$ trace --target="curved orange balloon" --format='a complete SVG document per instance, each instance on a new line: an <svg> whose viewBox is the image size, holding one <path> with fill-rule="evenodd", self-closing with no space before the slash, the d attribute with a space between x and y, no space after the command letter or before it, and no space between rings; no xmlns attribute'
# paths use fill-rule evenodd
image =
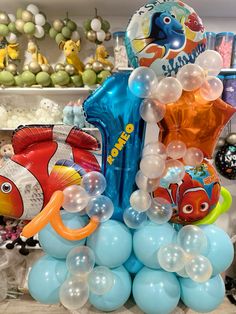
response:
<svg viewBox="0 0 236 314"><path fill-rule="evenodd" d="M219 136L223 128L236 111L236 109L226 103L220 99L210 102L204 101L200 96L198 91L194 92L184 92L180 99L174 103L166 104L166 113L163 119L158 124L160 128L160 141L166 145L167 145L174 140L179 140L184 142L187 147L196 147L202 150L205 158L211 158Z"/></svg>
<svg viewBox="0 0 236 314"><path fill-rule="evenodd" d="M21 235L27 238L29 238L33 236L39 232L41 230L48 224L55 214L55 212L59 212L64 200L64 195L62 191L57 191L55 192L54 192L50 199L50 200L43 210L36 216L23 228L22 233Z"/></svg>
<svg viewBox="0 0 236 314"><path fill-rule="evenodd" d="M27 238L32 237L45 227L49 222L54 230L62 237L68 240L74 241L83 239L91 235L97 228L99 224L98 220L95 218L91 218L91 219L87 226L82 228L73 230L65 226L62 221L60 213L60 209L62 206L64 199L64 195L62 191L57 191L53 193L53 194L49 202L41 212L29 223L24 227L21 235Z"/></svg>
<svg viewBox="0 0 236 314"><path fill-rule="evenodd" d="M89 223L84 227L77 230L73 230L65 226L61 218L60 212L56 212L51 222L51 225L56 232L62 237L68 240L72 241L81 240L91 235L97 228L99 224L99 223L96 219L92 218L91 219Z"/></svg>

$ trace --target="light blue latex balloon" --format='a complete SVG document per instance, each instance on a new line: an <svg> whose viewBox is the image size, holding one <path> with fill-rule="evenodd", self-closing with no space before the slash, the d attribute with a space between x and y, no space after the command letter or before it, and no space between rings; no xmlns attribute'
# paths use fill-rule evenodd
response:
<svg viewBox="0 0 236 314"><path fill-rule="evenodd" d="M122 223L114 220L110 220L101 224L98 228L87 240L87 244L93 251L95 255L96 264L102 266L106 266L110 268L120 267L129 257L131 253L132 249L132 237L131 233L127 227Z"/></svg>
<svg viewBox="0 0 236 314"><path fill-rule="evenodd" d="M175 309L178 304L180 297L180 288L179 283L175 275L171 273L166 272L162 270L154 270L144 267L136 276L133 283L133 296L137 305L138 305L141 310L147 314L167 314L171 312Z"/></svg>
<svg viewBox="0 0 236 314"><path fill-rule="evenodd" d="M232 264L234 256L234 248L229 236L228 235L225 231L215 225L202 225L204 226L200 226L200 227L204 232L207 237L208 241L208 248L209 246L208 253L204 255L209 259L212 265L213 269L213 276L217 275L225 271Z"/></svg>
<svg viewBox="0 0 236 314"><path fill-rule="evenodd" d="M29 274L28 283L30 293L33 298L41 303L48 304L55 304L60 302L59 297L59 289L62 284L66 279L68 271L67 270L65 261L61 260L45 255L38 260L33 266Z"/></svg>
<svg viewBox="0 0 236 314"><path fill-rule="evenodd" d="M159 225L149 221L149 222L145 223L142 227L135 232L133 238L133 246L134 252L137 257L140 261L142 263L146 266L155 269L159 269L160 267L157 256L157 253L160 247L175 242L177 234L173 227L168 223L161 225Z"/></svg>
<svg viewBox="0 0 236 314"><path fill-rule="evenodd" d="M220 275L216 275L218 276L213 277L205 283L198 283L191 280L187 278L179 278L181 289L181 298L185 305L193 310L197 312L204 313L210 312L214 310L223 302L225 294L225 288L224 283Z"/></svg>
<svg viewBox="0 0 236 314"><path fill-rule="evenodd" d="M108 292L102 295L97 295L93 293L90 293L89 300L89 301L94 307L103 312L114 311L118 309L124 305L128 299L130 295L131 291L131 279L129 274L126 269L122 266L119 267L114 269L113 268L112 272L114 275L114 284L112 289Z"/></svg>
<svg viewBox="0 0 236 314"><path fill-rule="evenodd" d="M84 109L88 122L98 127L101 133L102 137L103 156L102 163L102 171L106 179L107 186L104 194L112 199L115 209L113 216L114 219L123 220L123 210L129 206L129 200L130 196L135 189L135 177L138 170L141 157L141 153L145 132L145 124L140 116L139 109L142 99L133 95L128 86L128 81L130 73L124 72L114 74L107 79L100 88L95 91L83 104Z"/></svg>
<svg viewBox="0 0 236 314"><path fill-rule="evenodd" d="M124 264L124 266L129 273L131 274L135 274L140 271L143 267L144 266L137 258L133 252L132 252L129 258Z"/></svg>
<svg viewBox="0 0 236 314"><path fill-rule="evenodd" d="M43 249L47 254L56 258L62 259L66 259L67 256L70 250L75 247L85 245L85 239L78 241L70 241L63 238L54 231L54 230L49 223L46 227L39 232L39 241ZM81 217L78 213L74 214L63 211L61 211L61 214L63 222L66 226L72 229L78 229L86 225L87 221L85 217Z"/></svg>

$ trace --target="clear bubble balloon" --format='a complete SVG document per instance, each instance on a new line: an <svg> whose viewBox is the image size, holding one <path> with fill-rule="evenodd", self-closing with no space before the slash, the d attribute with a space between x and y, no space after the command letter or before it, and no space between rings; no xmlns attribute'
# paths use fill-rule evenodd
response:
<svg viewBox="0 0 236 314"><path fill-rule="evenodd" d="M67 256L66 263L69 272L73 275L80 276L82 277L87 275L91 272L94 267L95 263L95 256L93 252L89 247L85 246L80 246L72 249Z"/></svg>
<svg viewBox="0 0 236 314"><path fill-rule="evenodd" d="M182 86L183 90L188 91L193 91L199 89L204 82L205 80L205 75L204 71L199 65L195 64L187 64L178 70L177 77Z"/></svg>
<svg viewBox="0 0 236 314"><path fill-rule="evenodd" d="M140 107L140 114L143 120L147 122L148 123L156 123L163 119L164 116L166 111L166 106L163 104L155 100L145 99L142 103Z"/></svg>
<svg viewBox="0 0 236 314"><path fill-rule="evenodd" d="M159 142L154 142L156 143L148 143L148 144L144 146L143 151L142 153L143 157L147 155L158 155L164 159L166 159L167 158L166 149L165 145L163 143Z"/></svg>
<svg viewBox="0 0 236 314"><path fill-rule="evenodd" d="M90 196L95 196L100 195L105 191L106 187L106 180L103 174L99 172L93 171L88 173L87 173L83 176L82 180L81 185L89 195Z"/></svg>
<svg viewBox="0 0 236 314"><path fill-rule="evenodd" d="M136 210L131 207L129 207L125 209L123 215L123 219L125 223L129 228L133 229L137 229L141 227L147 220L147 217L146 212L141 212Z"/></svg>
<svg viewBox="0 0 236 314"><path fill-rule="evenodd" d="M180 99L180 98L182 94L182 87L180 83L176 78L171 77L167 77L163 79L162 79L157 86L156 91L157 98L160 102L164 104L173 103Z"/></svg>
<svg viewBox="0 0 236 314"><path fill-rule="evenodd" d="M213 101L217 99L222 95L223 89L223 85L222 81L218 78L213 76L209 76L203 84L200 89L200 91L199 91L202 98L208 101Z"/></svg>
<svg viewBox="0 0 236 314"><path fill-rule="evenodd" d="M130 204L132 208L140 212L143 212L149 209L151 205L151 198L148 192L141 190L137 190L133 192L130 197Z"/></svg>
<svg viewBox="0 0 236 314"><path fill-rule="evenodd" d="M113 214L114 210L114 206L112 201L111 200L111 199L106 196L102 195L100 195L90 199L90 200L87 207L86 206L86 211L87 215L91 218L95 218L100 222L104 222L110 219Z"/></svg>
<svg viewBox="0 0 236 314"><path fill-rule="evenodd" d="M70 310L76 310L81 308L87 303L89 296L89 287L86 281L87 280L81 280L81 278L75 277L71 277L66 280L61 286L59 291L60 301L61 302L63 306Z"/></svg>
<svg viewBox="0 0 236 314"><path fill-rule="evenodd" d="M63 208L67 211L73 213L82 211L87 205L89 201L89 197L85 190L80 186L76 185L72 185L64 189L63 193L64 195L64 199Z"/></svg>
<svg viewBox="0 0 236 314"><path fill-rule="evenodd" d="M143 174L147 177L152 179L159 178L161 177L165 170L165 160L159 156L157 155L148 155L143 157L140 163L140 168Z"/></svg>
<svg viewBox="0 0 236 314"><path fill-rule="evenodd" d="M162 178L160 182L164 187L168 187L170 183L176 183L180 182L183 178L185 174L185 169L183 164L178 160L170 159L171 160L167 160L165 166L165 171Z"/></svg>
<svg viewBox="0 0 236 314"><path fill-rule="evenodd" d="M182 268L182 269L177 272L176 272L178 276L182 277L183 278L189 278L189 277L185 269L185 267Z"/></svg>
<svg viewBox="0 0 236 314"><path fill-rule="evenodd" d="M212 266L210 262L205 256L197 255L198 256L193 256L187 263L185 266L186 273L188 274L189 278L196 282L201 283L208 281L211 278L212 274Z"/></svg>
<svg viewBox="0 0 236 314"><path fill-rule="evenodd" d="M194 147L190 147L192 148L188 148L183 158L185 164L189 166L197 166L201 164L204 158L203 152L199 149Z"/></svg>
<svg viewBox="0 0 236 314"><path fill-rule="evenodd" d="M191 225L186 225L188 226L185 226L181 229L180 230L177 237L177 242L187 253L192 254L206 254L208 247L208 243L206 235L204 233L199 227Z"/></svg>
<svg viewBox="0 0 236 314"><path fill-rule="evenodd" d="M139 189L150 193L151 192L155 191L159 185L159 179L151 179L147 177L143 174L141 170L139 170L136 175L135 180L136 183Z"/></svg>
<svg viewBox="0 0 236 314"><path fill-rule="evenodd" d="M223 67L223 61L222 57L217 51L211 50L206 50L206 51L200 54L197 58L195 62L197 64L205 70L209 76L217 76L220 72Z"/></svg>
<svg viewBox="0 0 236 314"><path fill-rule="evenodd" d="M175 141L172 141L168 144L166 149L167 155L173 159L178 159L182 158L185 154L187 149L185 143L181 141L177 140L173 140Z"/></svg>
<svg viewBox="0 0 236 314"><path fill-rule="evenodd" d="M179 246L175 244L170 244L160 248L158 252L158 261L161 267L168 272L176 272L181 270L185 264L186 262L186 255L183 249Z"/></svg>
<svg viewBox="0 0 236 314"><path fill-rule="evenodd" d="M129 88L134 95L141 98L149 98L151 95L152 90L157 83L157 80L155 72L151 69L147 67L139 67L135 69L134 69L131 74L129 78L128 84Z"/></svg>
<svg viewBox="0 0 236 314"><path fill-rule="evenodd" d="M158 224L163 224L167 222L171 219L173 213L172 206L166 199L159 197L152 199L152 204L151 206L146 213L150 220Z"/></svg>
<svg viewBox="0 0 236 314"><path fill-rule="evenodd" d="M89 274L88 279L89 291L97 295L103 295L108 292L113 288L114 284L114 276L112 272L108 267L102 266L98 266L93 269L93 271Z"/></svg>

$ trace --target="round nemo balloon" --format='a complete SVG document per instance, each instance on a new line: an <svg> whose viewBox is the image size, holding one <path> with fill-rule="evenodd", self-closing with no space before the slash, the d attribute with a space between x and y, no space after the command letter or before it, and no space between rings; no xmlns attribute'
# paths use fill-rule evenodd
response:
<svg viewBox="0 0 236 314"><path fill-rule="evenodd" d="M170 1L160 0L145 5L136 12L131 19L126 32L126 47L129 60L131 65L135 68L139 66L144 66L152 68L158 76L171 76L177 74L179 68L188 63L193 63L199 54L206 50L206 40L204 36L204 27L200 18L192 8L180 1Z"/></svg>
<svg viewBox="0 0 236 314"><path fill-rule="evenodd" d="M161 185L154 193L154 197L162 197L172 204L173 208L173 215L171 221L175 223L184 224L191 224L205 218L216 206L220 197L220 184L219 179L215 168L205 161L198 167L185 166L185 175L180 183L171 184L168 186L162 186L162 180Z"/></svg>

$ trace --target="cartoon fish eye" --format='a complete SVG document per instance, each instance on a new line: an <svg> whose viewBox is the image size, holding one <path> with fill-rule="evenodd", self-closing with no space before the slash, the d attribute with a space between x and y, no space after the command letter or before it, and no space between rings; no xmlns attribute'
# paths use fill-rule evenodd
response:
<svg viewBox="0 0 236 314"><path fill-rule="evenodd" d="M171 22L171 18L169 17L165 17L163 20L165 24L170 24Z"/></svg>
<svg viewBox="0 0 236 314"><path fill-rule="evenodd" d="M209 204L207 202L203 202L200 206L200 210L203 212L208 210L209 208Z"/></svg>
<svg viewBox="0 0 236 314"><path fill-rule="evenodd" d="M193 206L189 204L188 204L184 206L183 209L183 213L188 214L192 213L193 211Z"/></svg>
<svg viewBox="0 0 236 314"><path fill-rule="evenodd" d="M2 184L1 187L1 191L4 193L10 193L12 190L12 185L10 183L6 182Z"/></svg>

